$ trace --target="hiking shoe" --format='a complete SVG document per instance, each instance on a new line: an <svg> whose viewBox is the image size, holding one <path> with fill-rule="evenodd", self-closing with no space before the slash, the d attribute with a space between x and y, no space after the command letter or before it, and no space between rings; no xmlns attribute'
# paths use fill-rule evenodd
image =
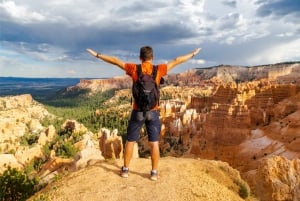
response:
<svg viewBox="0 0 300 201"><path fill-rule="evenodd" d="M129 169L123 166L120 171L120 176L124 178L128 178L129 174Z"/></svg>
<svg viewBox="0 0 300 201"><path fill-rule="evenodd" d="M150 174L150 178L152 181L156 181L158 178L158 172L155 170L151 170Z"/></svg>

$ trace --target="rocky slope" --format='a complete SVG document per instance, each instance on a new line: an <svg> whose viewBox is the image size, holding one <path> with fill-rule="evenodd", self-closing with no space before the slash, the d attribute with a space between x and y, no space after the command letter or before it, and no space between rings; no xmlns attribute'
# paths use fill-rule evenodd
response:
<svg viewBox="0 0 300 201"><path fill-rule="evenodd" d="M32 147L30 148L26 145L22 144L21 139L23 136L29 133L35 134L40 138L39 142L46 141L49 136L51 140L53 132L51 132L52 126L45 130L41 123L41 119L48 117L51 118L52 116L43 106L32 99L31 95L25 93L25 95L6 97L0 97L0 151L0 174L4 170L9 166L18 168L22 168L27 163L35 157L43 155L41 146Z"/></svg>

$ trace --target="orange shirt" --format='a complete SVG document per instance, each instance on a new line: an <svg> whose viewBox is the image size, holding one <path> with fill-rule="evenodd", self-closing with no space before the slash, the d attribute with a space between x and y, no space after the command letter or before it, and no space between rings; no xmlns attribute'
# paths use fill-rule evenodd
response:
<svg viewBox="0 0 300 201"><path fill-rule="evenodd" d="M127 75L131 76L131 77L134 83L135 82L138 80L137 68L136 64L125 63L125 71ZM156 79L155 81L159 87L161 77L167 74L167 64L159 64L158 67ZM142 65L142 73L151 75L152 73L153 68L151 67L154 65L148 62L144 62L140 65ZM137 105L134 102L133 107L133 109L138 109ZM153 110L157 110L159 108L157 103L157 105L153 108Z"/></svg>

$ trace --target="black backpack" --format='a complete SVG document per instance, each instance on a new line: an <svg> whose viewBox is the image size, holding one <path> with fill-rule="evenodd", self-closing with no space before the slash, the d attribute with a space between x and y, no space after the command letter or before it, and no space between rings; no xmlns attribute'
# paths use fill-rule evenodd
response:
<svg viewBox="0 0 300 201"><path fill-rule="evenodd" d="M159 89L155 81L155 79L157 75L158 66L154 65L153 66L152 75L144 74L142 74L142 68L140 64L137 67L138 80L134 83L133 82L132 91L133 97L140 111L148 111L154 108L159 102L159 98L160 94Z"/></svg>

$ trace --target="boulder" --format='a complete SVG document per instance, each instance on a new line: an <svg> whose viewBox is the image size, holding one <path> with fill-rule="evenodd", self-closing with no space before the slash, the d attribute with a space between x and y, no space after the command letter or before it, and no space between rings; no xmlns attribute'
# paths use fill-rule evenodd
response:
<svg viewBox="0 0 300 201"><path fill-rule="evenodd" d="M81 149L76 155L74 158L75 158L75 165L76 169L80 169L85 167L90 164L88 163L91 161L95 161L104 160L104 158L101 153L101 152L98 147L96 147L94 142L89 135L85 134L82 141L80 141L81 146L80 144ZM77 144L79 144L78 142Z"/></svg>
<svg viewBox="0 0 300 201"><path fill-rule="evenodd" d="M300 159L288 160L287 158L280 156L276 156L274 157L262 160L257 170L255 177L256 182L254 191L261 201L300 201Z"/></svg>

